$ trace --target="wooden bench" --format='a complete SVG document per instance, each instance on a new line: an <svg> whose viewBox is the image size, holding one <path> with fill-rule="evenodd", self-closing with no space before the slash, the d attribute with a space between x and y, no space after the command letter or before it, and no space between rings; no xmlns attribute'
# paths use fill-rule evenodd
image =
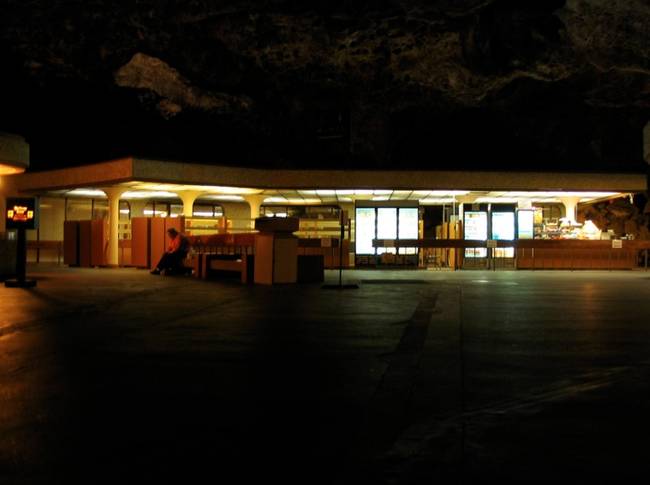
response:
<svg viewBox="0 0 650 485"><path fill-rule="evenodd" d="M202 257L202 262L201 277L206 279L219 273L238 273L240 281L245 284L252 281L252 273L254 266L254 256L245 254L241 255L223 254L216 254L204 253Z"/></svg>
<svg viewBox="0 0 650 485"><path fill-rule="evenodd" d="M186 267L192 268L194 276L204 279L221 274L238 274L242 283L253 282L253 258L255 234L248 233L240 234L222 234L206 236L188 236L192 251L185 263Z"/></svg>

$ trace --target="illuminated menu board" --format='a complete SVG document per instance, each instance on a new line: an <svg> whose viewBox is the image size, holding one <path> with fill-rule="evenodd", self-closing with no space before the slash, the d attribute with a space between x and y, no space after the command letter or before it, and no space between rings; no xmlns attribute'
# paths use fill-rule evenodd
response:
<svg viewBox="0 0 650 485"><path fill-rule="evenodd" d="M481 211L466 211L464 214L464 239L469 240L480 240L482 241L487 240L488 228L488 221L487 212Z"/></svg>
<svg viewBox="0 0 650 485"><path fill-rule="evenodd" d="M518 239L534 239L534 216L535 214L533 210L519 210L517 213L517 219Z"/></svg>
<svg viewBox="0 0 650 485"><path fill-rule="evenodd" d="M419 217L418 212L418 208L399 208L399 239L418 239Z"/></svg>
<svg viewBox="0 0 650 485"><path fill-rule="evenodd" d="M499 240L515 240L515 216L514 212L492 212L492 239Z"/></svg>
<svg viewBox="0 0 650 485"><path fill-rule="evenodd" d="M377 208L377 239L397 239L397 208ZM395 248L377 248L377 253L382 254L386 252L395 253Z"/></svg>
<svg viewBox="0 0 650 485"><path fill-rule="evenodd" d="M487 240L488 228L488 219L487 212L481 211L466 211L464 214L464 238L467 240L479 240L483 241ZM483 258L487 257L487 248L465 248L465 258Z"/></svg>
<svg viewBox="0 0 650 485"><path fill-rule="evenodd" d="M372 243L375 238L375 231L376 227L375 218L375 208L356 208L355 229L355 236L356 254L366 255L375 254L375 249Z"/></svg>
<svg viewBox="0 0 650 485"><path fill-rule="evenodd" d="M399 230L398 239L418 239L419 233L419 212L418 208L399 208ZM403 254L417 254L417 248L413 247L414 248L401 248L400 251Z"/></svg>
<svg viewBox="0 0 650 485"><path fill-rule="evenodd" d="M6 227L8 229L34 229L38 228L38 206L36 198L8 198L6 201L6 209L5 213Z"/></svg>

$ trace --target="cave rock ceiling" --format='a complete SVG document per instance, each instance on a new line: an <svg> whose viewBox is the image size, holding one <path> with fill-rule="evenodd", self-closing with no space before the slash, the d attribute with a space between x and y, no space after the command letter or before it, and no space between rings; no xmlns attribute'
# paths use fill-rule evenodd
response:
<svg viewBox="0 0 650 485"><path fill-rule="evenodd" d="M143 0L136 2L33 0L5 0L0 8L0 55L2 64L0 130L20 132L32 143L35 168L129 154L272 167L298 166L472 168L627 168L643 162L642 129L650 117L650 4L645 0L509 0L294 1Z"/></svg>

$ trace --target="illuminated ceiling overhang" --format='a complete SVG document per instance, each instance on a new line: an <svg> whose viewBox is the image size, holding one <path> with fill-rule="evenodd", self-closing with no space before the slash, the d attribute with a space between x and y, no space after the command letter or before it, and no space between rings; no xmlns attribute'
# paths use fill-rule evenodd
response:
<svg viewBox="0 0 650 485"><path fill-rule="evenodd" d="M584 203L623 196L626 193L591 191L484 191L438 190L340 189L309 189L305 190L287 189L260 189L214 186L191 186L132 182L119 184L125 191L120 198L124 200L148 199L180 200L184 191L191 191L200 194L197 200L206 200L218 202L245 202L248 195L258 195L263 203L269 205L321 205L347 203L352 203L358 200L371 201L418 201L420 205L436 205L470 203L561 203L563 198L577 198L579 202ZM47 195L63 197L106 198L105 192L98 188L79 188L75 189L46 192Z"/></svg>
<svg viewBox="0 0 650 485"><path fill-rule="evenodd" d="M575 196L584 202L647 190L647 174L621 173L605 173L477 172L443 171L273 170L242 168L126 158L103 163L44 172L28 173L17 176L17 186L22 193L93 197L103 197L102 187L119 187L125 190L124 199L163 198L177 198L183 191L193 191L201 194L201 199L241 202L250 196L261 197L266 204L324 204L353 202L357 200L392 201L417 200L424 205L529 201L543 203L559 202L562 197Z"/></svg>
<svg viewBox="0 0 650 485"><path fill-rule="evenodd" d="M29 166L29 146L21 136L0 132L0 176L19 174L24 172Z"/></svg>

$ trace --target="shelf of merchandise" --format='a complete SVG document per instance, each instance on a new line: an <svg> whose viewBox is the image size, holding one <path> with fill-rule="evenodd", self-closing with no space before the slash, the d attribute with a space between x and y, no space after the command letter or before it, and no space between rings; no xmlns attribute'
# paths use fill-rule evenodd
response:
<svg viewBox="0 0 650 485"><path fill-rule="evenodd" d="M130 220L126 221L122 220L120 220L118 224L118 239L121 240L130 240L131 238L131 224Z"/></svg>
<svg viewBox="0 0 650 485"><path fill-rule="evenodd" d="M299 222L299 230L294 234L300 238L310 239L311 238L325 238L340 237L340 223L338 218L333 219L301 218ZM347 239L350 239L350 225L348 225L345 230Z"/></svg>
<svg viewBox="0 0 650 485"><path fill-rule="evenodd" d="M184 220L184 231L187 236L195 236L217 234L226 232L227 225L227 221L225 217L213 218L192 218L186 217Z"/></svg>

